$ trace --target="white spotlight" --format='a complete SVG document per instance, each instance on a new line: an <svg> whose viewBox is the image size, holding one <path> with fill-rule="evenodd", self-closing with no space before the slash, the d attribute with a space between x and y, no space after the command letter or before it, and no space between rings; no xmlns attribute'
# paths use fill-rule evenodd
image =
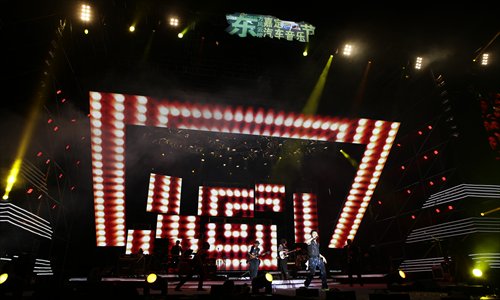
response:
<svg viewBox="0 0 500 300"><path fill-rule="evenodd" d="M169 20L169 25L173 27L178 27L179 23L179 19L175 17L171 17Z"/></svg>
<svg viewBox="0 0 500 300"><path fill-rule="evenodd" d="M423 59L422 57L418 57L416 58L415 69L421 69L422 65Z"/></svg>
<svg viewBox="0 0 500 300"><path fill-rule="evenodd" d="M481 65L485 66L488 65L489 54L487 53L483 53L481 63Z"/></svg>
<svg viewBox="0 0 500 300"><path fill-rule="evenodd" d="M350 56L352 53L352 45L348 44L347 43L344 47L343 54L345 56Z"/></svg>
<svg viewBox="0 0 500 300"><path fill-rule="evenodd" d="M86 22L90 21L91 17L91 9L90 5L84 4L82 4L80 12L80 17L82 21Z"/></svg>

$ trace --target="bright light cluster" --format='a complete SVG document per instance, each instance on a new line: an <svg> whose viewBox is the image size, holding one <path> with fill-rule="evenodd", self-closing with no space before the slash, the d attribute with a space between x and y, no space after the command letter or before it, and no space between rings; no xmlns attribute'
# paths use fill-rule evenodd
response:
<svg viewBox="0 0 500 300"><path fill-rule="evenodd" d="M80 15L80 19L85 22L87 22L91 20L91 9L90 5L84 4L81 5Z"/></svg>
<svg viewBox="0 0 500 300"><path fill-rule="evenodd" d="M255 211L264 212L283 212L283 205L286 197L284 185L268 184L255 184Z"/></svg>
<svg viewBox="0 0 500 300"><path fill-rule="evenodd" d="M309 193L294 193L293 195L294 221L295 243L304 243L309 237L310 232L313 230L318 230L317 203L317 198L315 194Z"/></svg>
<svg viewBox="0 0 500 300"><path fill-rule="evenodd" d="M98 246L125 246L125 167L124 150L126 125L138 125L245 134L335 142L366 144L366 150L344 208L350 208L338 222L329 247L343 247L348 236L354 236L371 198L398 130L400 123L365 119L345 119L330 117L322 117L260 109L237 107L224 107L207 104L203 105L163 101L161 102L147 97L108 93L90 92L90 116L95 218L96 216L96 241Z"/></svg>
<svg viewBox="0 0 500 300"><path fill-rule="evenodd" d="M198 205L198 215L200 215L234 217L245 217L252 218L254 215L254 189L219 187L213 187L199 186Z"/></svg>
<svg viewBox="0 0 500 300"><path fill-rule="evenodd" d="M146 211L167 214L173 214L178 215L180 211L181 191L182 179L180 178L151 173L150 177Z"/></svg>
<svg viewBox="0 0 500 300"><path fill-rule="evenodd" d="M189 248L195 251L198 249L198 236L201 231L200 224L200 220L198 216L163 215L157 215L156 238L169 239L171 245L173 245L176 240L181 240L184 250Z"/></svg>
<svg viewBox="0 0 500 300"><path fill-rule="evenodd" d="M209 251L211 257L215 257L222 262L217 265L220 270L248 270L247 259L247 254L256 239L260 241L261 253L270 251L270 253L260 257L261 261L260 270L274 270L277 266L277 259L275 254L277 253L277 225L255 224L241 224L219 223L207 223L205 235L207 242L212 246Z"/></svg>
<svg viewBox="0 0 500 300"><path fill-rule="evenodd" d="M126 254L138 253L141 247L145 254L150 254L153 252L154 240L154 231L148 230L127 230Z"/></svg>

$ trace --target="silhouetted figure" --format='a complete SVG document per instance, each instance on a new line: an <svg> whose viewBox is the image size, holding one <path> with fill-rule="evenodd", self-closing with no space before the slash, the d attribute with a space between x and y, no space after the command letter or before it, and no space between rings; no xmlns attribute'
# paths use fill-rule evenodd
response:
<svg viewBox="0 0 500 300"><path fill-rule="evenodd" d="M177 267L179 263L181 255L182 255L182 248L180 244L182 242L179 240L177 240L174 246L173 245L170 252L171 256L171 263L172 267Z"/></svg>
<svg viewBox="0 0 500 300"><path fill-rule="evenodd" d="M346 245L344 246L346 258L346 267L350 286L352 286L354 282L353 279L353 274L356 274L360 285L363 285L361 274L361 260L360 258L361 252L359 247L353 243L351 239L347 239Z"/></svg>
<svg viewBox="0 0 500 300"><path fill-rule="evenodd" d="M310 238L306 241L308 254L309 258L308 263L309 273L303 285L307 288L310 284L315 274L317 267L320 271L320 276L322 283L322 289L328 289L327 281L326 276L326 270L325 266L326 260L324 256L320 254L319 247L319 238L318 234L316 230L312 230Z"/></svg>
<svg viewBox="0 0 500 300"><path fill-rule="evenodd" d="M180 291L182 286L196 274L199 276L198 285L198 291L203 291L203 283L206 276L207 272L206 264L208 256L208 251L210 247L209 242L204 242L202 246L194 256L192 260L191 270L186 277L182 278L175 288L176 291Z"/></svg>

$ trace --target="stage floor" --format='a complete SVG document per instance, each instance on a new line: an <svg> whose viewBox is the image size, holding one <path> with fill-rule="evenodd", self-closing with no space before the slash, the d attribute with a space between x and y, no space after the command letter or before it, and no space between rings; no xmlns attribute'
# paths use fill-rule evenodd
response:
<svg viewBox="0 0 500 300"><path fill-rule="evenodd" d="M272 292L266 294L264 289L260 289L257 294L253 294L251 290L251 280L244 278L229 278L239 290L246 288L247 292L234 295L220 295L220 289L226 280L208 280L204 281L204 291L197 291L198 281L194 279L187 282L182 286L181 291L175 291L175 285L179 282L178 278L169 278L165 276L163 277L167 282L167 287L166 294L162 295L160 290L150 289L146 291L143 286L144 282L144 278L102 278L102 285L110 284L114 285L136 283L135 290L138 296L142 298L146 294L149 298L160 299L235 299L250 298L254 299L264 297L267 299L338 299L372 300L371 294L393 295L400 294L409 294L409 299L404 295L400 298L391 297L390 299L433 300L440 300L449 294L444 291L435 292L417 291L390 291L385 283L367 283L363 285L355 284L351 286L348 284L338 282L336 279L328 278L328 284L329 290L321 290L321 280L316 277L307 289L304 288L304 279L277 280L273 280L272 285ZM71 280L74 284L78 282L82 283L87 280L83 278L80 279L74 278ZM386 299L378 297L377 299Z"/></svg>

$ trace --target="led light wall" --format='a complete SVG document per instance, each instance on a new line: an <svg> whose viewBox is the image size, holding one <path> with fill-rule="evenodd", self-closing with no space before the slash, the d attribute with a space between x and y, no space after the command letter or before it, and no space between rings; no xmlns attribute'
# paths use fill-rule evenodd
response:
<svg viewBox="0 0 500 300"><path fill-rule="evenodd" d="M309 193L294 193L293 195L294 221L295 243L304 243L309 237L310 232L313 230L318 230L317 203L317 199L315 194Z"/></svg>
<svg viewBox="0 0 500 300"><path fill-rule="evenodd" d="M138 253L141 247L144 253L145 254L151 254L153 250L154 240L154 231L148 230L128 230L127 233L126 254L133 254Z"/></svg>
<svg viewBox="0 0 500 300"><path fill-rule="evenodd" d="M219 187L209 187L199 186L198 205L198 215L218 216L225 217L245 217L252 218L254 215L254 189Z"/></svg>
<svg viewBox="0 0 500 300"><path fill-rule="evenodd" d="M219 270L248 270L247 259L247 254L256 239L260 242L261 253L270 252L267 254L260 256L261 261L260 270L275 270L277 267L277 260L276 256L277 250L277 226L264 224L241 224L219 223L207 223L205 235L207 241L211 246L209 251L211 257L215 257L220 263L217 264Z"/></svg>
<svg viewBox="0 0 500 300"><path fill-rule="evenodd" d="M162 175L151 173L150 177L146 211L167 214L173 214L178 215L180 212L181 191L182 179L180 178Z"/></svg>
<svg viewBox="0 0 500 300"><path fill-rule="evenodd" d="M255 211L264 212L282 212L284 207L285 195L285 185L269 184L255 184Z"/></svg>
<svg viewBox="0 0 500 300"><path fill-rule="evenodd" d="M199 217L195 216L166 215L160 215L157 216L156 234L156 238L165 238L170 240L170 246L174 244L176 240L181 240L182 249L191 249L195 252L199 247L199 235L201 231Z"/></svg>
<svg viewBox="0 0 500 300"><path fill-rule="evenodd" d="M90 92L90 116L93 183L96 234L96 242L98 246L124 246L126 237L125 228L125 125L138 125L256 135L347 143L364 144L366 148L338 221L333 232L329 247L342 247L348 237L353 239L376 187L399 127L399 123L364 119L347 119L280 112L258 108L228 107L161 101L141 96L94 92Z"/></svg>

